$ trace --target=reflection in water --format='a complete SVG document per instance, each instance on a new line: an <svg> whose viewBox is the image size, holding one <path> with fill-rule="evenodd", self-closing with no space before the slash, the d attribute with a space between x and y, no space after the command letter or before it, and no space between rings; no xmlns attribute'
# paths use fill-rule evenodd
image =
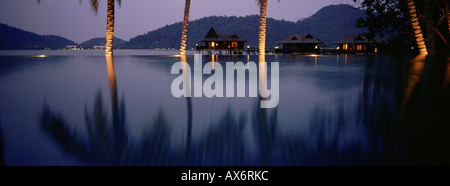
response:
<svg viewBox="0 0 450 186"><path fill-rule="evenodd" d="M122 100L122 105L120 113L119 112L119 106L117 94L117 85L114 67L114 63L113 58L112 56L106 56L107 69L110 88L111 100L112 111L113 121L114 139L115 148L118 149L122 149L124 144L126 143L125 139L124 116L125 118L124 103ZM86 121L89 121L87 117ZM87 113L84 114L87 116ZM89 132L90 128L88 128ZM100 99L101 101L101 98L97 98Z"/></svg>
<svg viewBox="0 0 450 186"><path fill-rule="evenodd" d="M2 123L1 112L0 114L0 166L4 166L5 165L4 152L4 147L3 136L2 127Z"/></svg>
<svg viewBox="0 0 450 186"><path fill-rule="evenodd" d="M232 112L229 107L218 120L210 122L209 126L210 126L203 140L196 145L196 149L189 155L190 159L190 162L184 162L190 165L212 165L216 166L239 165L246 165L248 160L245 159L246 155L244 143L245 141L245 137L243 133L245 125L246 118L243 113L237 118Z"/></svg>
<svg viewBox="0 0 450 186"><path fill-rule="evenodd" d="M191 90L190 81L189 76L190 78L190 72L188 71L187 64L188 66L187 62L186 55L181 55L180 57L181 61L182 69L183 70L184 82L186 82L186 87L184 87L186 91L186 99L188 116L187 121L187 135L186 146L186 150L189 154L191 146L192 130L192 109ZM213 63L214 65L214 61L213 59Z"/></svg>
<svg viewBox="0 0 450 186"><path fill-rule="evenodd" d="M326 62L327 57L316 58L314 67L310 62L306 63L308 70L315 68L317 63L321 64L317 74L312 75L302 72L283 71L283 72L301 74L301 78L320 77L332 84L345 85L353 82L341 82L348 80L346 75L352 75L351 80L357 80L356 85L343 88L328 86L321 83L317 85L331 98L323 102L315 102L305 111L299 103L291 113L286 112L286 103L281 103L276 109L265 109L260 107L267 96L267 79L271 77L264 73L270 71L269 66L258 64L260 97L250 99L250 106L243 111L237 111L235 107L227 102L221 102L212 106L206 105L203 98L186 97L187 113L187 120L181 119L179 127L184 128L187 124L187 130L182 132L183 139L181 153L172 146L174 137L163 108L154 113L155 117L149 124L149 128L140 140L135 140L126 129L124 99L120 103L117 94L117 85L112 56L106 60L111 98L111 109L107 109L102 102L102 93L97 93L93 110L85 109L86 133L81 133L70 128L68 121L45 105L43 111L41 124L44 129L60 146L63 151L88 163L96 165L292 165L356 165L450 164L450 91L449 85L450 69L450 61L445 59L416 57L411 63L403 63L404 59L368 56L361 70L353 73L356 63L351 55L343 55L344 62L351 61L345 74L342 66L335 65L335 57ZM213 107L224 108L217 117L198 121L199 112ZM186 73L184 77L186 96L191 93L190 75ZM293 94L283 98L298 104L304 95ZM296 84L288 84L285 79L280 82L281 91L291 90ZM183 72L187 71L187 56L180 56ZM242 56L242 60L250 61L250 56ZM300 126L302 130L285 131ZM258 56L260 62L266 61L264 56ZM192 135L201 130L200 136ZM289 69L299 64L290 64ZM214 55L216 65L220 63ZM292 56L279 56L285 59ZM194 111L193 105L200 109ZM109 112L113 113L108 117Z"/></svg>
<svg viewBox="0 0 450 186"><path fill-rule="evenodd" d="M260 107L261 102L264 98L259 96L259 104L255 104L252 113L253 113L252 118L252 124L253 130L255 137L256 142L259 149L258 153L259 157L258 161L258 165L276 165L284 161L283 159L277 158L274 150L275 148L276 137L277 115L277 108L272 109L262 108Z"/></svg>
<svg viewBox="0 0 450 186"><path fill-rule="evenodd" d="M419 81L420 79L420 77L423 73L425 62L426 55L419 55L411 62L412 64L409 73L408 81L402 106L402 110L404 110L407 102L409 100L411 93L413 89Z"/></svg>
<svg viewBox="0 0 450 186"><path fill-rule="evenodd" d="M412 89L409 93L409 98L405 104L404 113L402 119L403 127L403 131L405 135L405 144L409 155L407 159L410 163L418 164L435 165L450 164L450 89L448 86L444 87L441 85L445 82L448 71L447 68L450 62L444 59L428 56L425 61L425 66L418 82L407 89ZM415 69L414 65L410 68Z"/></svg>
<svg viewBox="0 0 450 186"><path fill-rule="evenodd" d="M164 152L169 152L170 143L168 123L164 113L160 108L154 120L151 124L152 128L148 131L144 133L144 137L137 143L129 142L125 127L125 109L124 101L120 104L118 104L116 79L114 69L113 58L107 55L106 59L111 95L112 117L112 122L108 119L106 110L103 105L101 93L99 91L95 100L94 108L91 113L85 107L85 119L87 131L87 137L69 128L68 122L61 116L51 111L48 105L44 105L43 112L41 118L41 124L45 132L49 133L62 148L67 153L77 157L87 162L97 165L140 165L144 164L155 165L163 165L167 163L167 157Z"/></svg>
<svg viewBox="0 0 450 186"><path fill-rule="evenodd" d="M443 85L443 89L445 89L450 83L450 65L449 60L450 62L450 57L448 58L447 59L447 63L446 70L445 79Z"/></svg>

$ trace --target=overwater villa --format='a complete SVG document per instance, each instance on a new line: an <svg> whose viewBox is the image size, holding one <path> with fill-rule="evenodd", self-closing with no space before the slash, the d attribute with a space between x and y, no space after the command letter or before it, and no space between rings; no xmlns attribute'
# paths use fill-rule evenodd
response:
<svg viewBox="0 0 450 186"><path fill-rule="evenodd" d="M217 51L220 53L224 51L228 54L242 54L245 44L246 40L240 36L236 34L226 35L221 35L215 28L211 27L211 28L207 34L204 39L200 40L205 44L202 46L196 46L196 49L201 52L206 51L211 54L211 51Z"/></svg>
<svg viewBox="0 0 450 186"><path fill-rule="evenodd" d="M379 49L381 43L379 39L375 38L376 39L368 39L365 35L361 34L349 34L351 35L346 35L342 37L339 41L335 42L335 44L339 44L339 46L337 49L338 52L343 53L377 53Z"/></svg>
<svg viewBox="0 0 450 186"><path fill-rule="evenodd" d="M307 33L309 34L294 34L289 36L283 40L278 43L283 45L283 53L292 53L290 54L297 53L318 53L320 49L320 45L321 45L325 44L317 38L314 38L311 34Z"/></svg>

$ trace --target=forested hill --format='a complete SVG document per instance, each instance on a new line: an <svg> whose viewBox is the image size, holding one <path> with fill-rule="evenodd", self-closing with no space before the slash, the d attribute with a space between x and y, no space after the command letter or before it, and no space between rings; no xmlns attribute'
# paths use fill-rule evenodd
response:
<svg viewBox="0 0 450 186"><path fill-rule="evenodd" d="M79 45L84 48L89 48L91 49L95 47L93 46L105 46L106 44L106 37L101 37L99 38L94 38L84 42L80 44ZM115 37L113 37L113 48L117 48L117 46L118 46L126 42L126 41L123 40L119 38Z"/></svg>
<svg viewBox="0 0 450 186"><path fill-rule="evenodd" d="M28 49L46 49L44 48L57 49L64 48L68 45L76 45L76 43L63 37L51 35L40 35L30 32L26 31L3 24L0 23L0 49L3 50L11 49L9 50Z"/></svg>
<svg viewBox="0 0 450 186"><path fill-rule="evenodd" d="M345 34L360 33L362 30L355 27L357 19L365 15L365 10L357 9L349 5L331 5L323 8L310 17L296 22L281 20L277 20L270 18L267 19L267 28L266 47L273 47L290 34L299 33L309 33L323 41L331 44L338 40ZM237 34L243 37L248 41L246 44L256 48L258 40L259 15L252 15L244 17L237 17L215 16L203 18L189 22L188 39L187 43L189 48L193 47L197 44L201 44L200 39L201 41L212 26L221 34ZM174 24L168 25L158 29L130 39L130 41L122 45L121 48L135 48L139 49L158 48L179 48L180 46L182 23L179 22Z"/></svg>

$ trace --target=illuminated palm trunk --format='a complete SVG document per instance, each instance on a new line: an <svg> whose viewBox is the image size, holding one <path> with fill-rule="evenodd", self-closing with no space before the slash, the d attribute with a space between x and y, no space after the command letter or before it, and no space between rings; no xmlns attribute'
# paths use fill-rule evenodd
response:
<svg viewBox="0 0 450 186"><path fill-rule="evenodd" d="M419 22L414 2L413 0L406 0L409 12L411 19L411 24L414 30L414 32L419 51L421 55L428 55L428 54L424 39Z"/></svg>
<svg viewBox="0 0 450 186"><path fill-rule="evenodd" d="M449 5L447 1L444 1L445 5L445 15L447 20L449 32L450 34L450 9Z"/></svg>
<svg viewBox="0 0 450 186"><path fill-rule="evenodd" d="M267 0L261 0L260 3L260 16L259 35L259 54L261 55L265 55L265 48L266 32L266 28L267 10Z"/></svg>
<svg viewBox="0 0 450 186"><path fill-rule="evenodd" d="M183 23L182 34L180 50L180 55L185 55L186 53L186 44L187 38L188 26L189 14L190 4L190 0L186 0L185 3L185 7Z"/></svg>
<svg viewBox="0 0 450 186"><path fill-rule="evenodd" d="M105 56L112 56L113 50L113 44L114 26L114 0L108 0L107 4L108 2L107 8L108 6L107 15L107 19L106 38Z"/></svg>

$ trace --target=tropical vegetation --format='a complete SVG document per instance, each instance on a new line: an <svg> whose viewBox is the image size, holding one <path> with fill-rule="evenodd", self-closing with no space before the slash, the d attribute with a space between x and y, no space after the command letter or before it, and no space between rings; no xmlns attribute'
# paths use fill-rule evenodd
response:
<svg viewBox="0 0 450 186"><path fill-rule="evenodd" d="M446 11L448 2L439 0L394 0L390 1L378 0L353 0L361 3L362 8L366 10L366 16L357 21L358 27L367 29L367 34L372 37L386 37L388 45L388 50L394 53L406 53L412 49L416 52L422 54L446 54L449 50L449 43L450 34L449 16Z"/></svg>

